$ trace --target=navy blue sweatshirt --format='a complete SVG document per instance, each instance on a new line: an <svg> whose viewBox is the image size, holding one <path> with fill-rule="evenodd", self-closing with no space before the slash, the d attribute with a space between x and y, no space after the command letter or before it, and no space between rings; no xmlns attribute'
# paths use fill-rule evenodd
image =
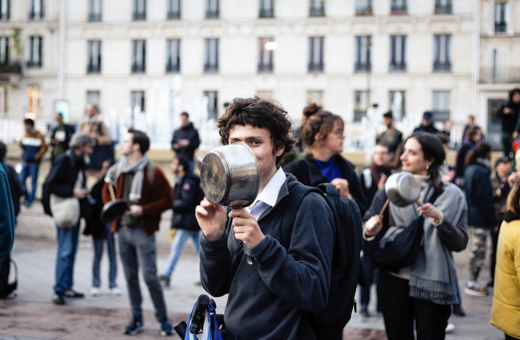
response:
<svg viewBox="0 0 520 340"><path fill-rule="evenodd" d="M311 193L306 196L297 214L288 252L281 244L281 223L290 190L299 184L294 176L288 174L287 180L280 190L276 206L266 215L259 219L259 225L266 238L256 247L251 250L253 265L248 265L243 256L242 243L236 240L231 225L231 221L227 221L225 235L219 240L213 242L201 236L200 267L202 284L208 293L216 297L229 294L225 315L226 333L226 340L245 339L317 339L315 334L304 315L304 311L317 312L324 308L328 301L331 268L333 252L334 222L332 213L325 200L319 194Z"/></svg>

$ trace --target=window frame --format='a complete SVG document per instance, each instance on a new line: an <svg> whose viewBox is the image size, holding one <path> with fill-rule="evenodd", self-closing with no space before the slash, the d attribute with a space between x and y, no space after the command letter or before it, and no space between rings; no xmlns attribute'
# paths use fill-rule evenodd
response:
<svg viewBox="0 0 520 340"><path fill-rule="evenodd" d="M354 63L355 61L354 69L355 73L371 73L371 61L372 35L363 35L361 36L355 36L355 54ZM366 62L362 63L362 59L366 59ZM367 41L364 45L364 39L367 39ZM368 48L365 47L368 45ZM362 57L364 54L364 58Z"/></svg>
<svg viewBox="0 0 520 340"><path fill-rule="evenodd" d="M35 21L40 20L44 18L44 1L42 0L28 0L28 17L30 21ZM39 3L40 9L39 13L35 11L36 5L36 3Z"/></svg>
<svg viewBox="0 0 520 340"><path fill-rule="evenodd" d="M432 100L432 109L434 122L443 122L450 118L451 114L451 91L449 90L434 90L432 94L433 95ZM437 107L436 109L436 103L437 105L440 101L441 100L436 100L436 94L439 95L441 94L446 95L447 93L447 109L441 108L443 107ZM446 99L443 100L446 101Z"/></svg>
<svg viewBox="0 0 520 340"><path fill-rule="evenodd" d="M324 73L324 48L325 47L324 42L325 36L319 36L317 37L309 37L308 42L308 73ZM316 47L316 43L318 43L318 47ZM318 61L318 63L315 62Z"/></svg>
<svg viewBox="0 0 520 340"><path fill-rule="evenodd" d="M132 114L134 114L135 106L139 106L140 110L139 113L144 114L142 113L146 113L146 91L142 90L132 90L131 93L131 101L130 105ZM137 95L140 95L140 100L135 100ZM140 105L135 105L133 104L137 104L138 101L140 101Z"/></svg>
<svg viewBox="0 0 520 340"><path fill-rule="evenodd" d="M407 15L408 13L408 5L407 0L395 0L391 0L390 11L390 15L394 16L403 15ZM401 5L396 2L401 1Z"/></svg>
<svg viewBox="0 0 520 340"><path fill-rule="evenodd" d="M259 44L259 48L257 68L257 73L273 73L274 69L274 50L266 50L265 45L269 42L274 42L274 38L268 37L270 38L262 37L258 38ZM267 63L266 60L264 60L267 59Z"/></svg>
<svg viewBox="0 0 520 340"><path fill-rule="evenodd" d="M166 39L166 73L180 73L181 61L181 39L177 38ZM173 55L172 51L177 51L176 56ZM173 60L176 60L176 63L172 63ZM174 50L174 44L177 45Z"/></svg>
<svg viewBox="0 0 520 340"><path fill-rule="evenodd" d="M203 91L203 97L208 97L208 104L207 111L208 113L207 120L214 119L215 121L217 120L219 116L218 111L218 91L210 90L205 90L207 91ZM214 94L214 98L211 98L210 94ZM210 105L210 104L212 100L214 105Z"/></svg>
<svg viewBox="0 0 520 340"><path fill-rule="evenodd" d="M131 74L142 74L146 73L146 40L142 39L136 39L132 41L132 57ZM139 47L141 47L141 55L139 59L138 55L139 51ZM137 64L140 58L141 60L141 64ZM139 46L141 42L143 44Z"/></svg>
<svg viewBox="0 0 520 340"><path fill-rule="evenodd" d="M181 19L182 5L182 0L167 0L167 20L179 20ZM177 5L178 10L176 11L172 10L174 9L174 3L178 4Z"/></svg>
<svg viewBox="0 0 520 340"><path fill-rule="evenodd" d="M38 35L37 35L27 37L27 41L29 46L26 45L26 64L27 68L43 68L43 37ZM34 39L38 39L39 43L38 46L38 50L35 55L34 48ZM38 55L38 60L34 61L36 55Z"/></svg>
<svg viewBox="0 0 520 340"><path fill-rule="evenodd" d="M373 11L372 0L355 0L355 10L356 16L371 16L373 15Z"/></svg>
<svg viewBox="0 0 520 340"><path fill-rule="evenodd" d="M87 74L100 74L102 66L102 40L87 40ZM97 58L96 57L93 52L97 51ZM97 59L97 65L92 62Z"/></svg>
<svg viewBox="0 0 520 340"><path fill-rule="evenodd" d="M219 73L219 38L206 38L204 42L204 64L203 66L205 74L212 74ZM214 57L214 60L211 58ZM212 54L212 50L214 50ZM211 62L214 61L214 63Z"/></svg>
<svg viewBox="0 0 520 340"><path fill-rule="evenodd" d="M407 62L406 58L407 44L407 35L390 35L390 49L389 72L393 73L396 72L407 72ZM399 55L398 50L399 46L401 51L401 61L399 64L397 61L397 56Z"/></svg>
<svg viewBox="0 0 520 340"><path fill-rule="evenodd" d="M452 69L452 60L451 56L452 52L452 34L434 34L434 44L433 53L434 51L433 60L433 73L451 73ZM444 55L441 53L444 52ZM443 45L444 40L444 47ZM444 61L441 60L444 59Z"/></svg>
<svg viewBox="0 0 520 340"><path fill-rule="evenodd" d="M103 0L89 0L88 11L88 21L91 22L101 22L102 20L102 12ZM95 12L96 7L95 4L98 4L98 12Z"/></svg>
<svg viewBox="0 0 520 340"><path fill-rule="evenodd" d="M259 5L259 18L274 18L274 0L260 0ZM266 6L266 2L270 4L270 6Z"/></svg>
<svg viewBox="0 0 520 340"><path fill-rule="evenodd" d="M219 19L220 17L220 0L206 0L205 15L205 19Z"/></svg>
<svg viewBox="0 0 520 340"><path fill-rule="evenodd" d="M147 0L134 0L133 2L133 6L132 17L133 21L146 21L147 19Z"/></svg>
<svg viewBox="0 0 520 340"><path fill-rule="evenodd" d="M9 21L10 19L11 0L0 0L0 21ZM4 4L6 8L5 11L5 16L2 10L4 9Z"/></svg>
<svg viewBox="0 0 520 340"><path fill-rule="evenodd" d="M325 17L325 1L319 0L309 0L309 17Z"/></svg>
<svg viewBox="0 0 520 340"><path fill-rule="evenodd" d="M353 121L356 122L361 122L362 118L366 116L366 113L370 104L368 103L367 102L369 98L370 94L370 91L365 89L366 90L354 90L354 114ZM359 105L362 107L357 107L358 101L358 96L359 98Z"/></svg>
<svg viewBox="0 0 520 340"><path fill-rule="evenodd" d="M451 15L453 9L452 0L435 0L434 5L434 14L437 15Z"/></svg>

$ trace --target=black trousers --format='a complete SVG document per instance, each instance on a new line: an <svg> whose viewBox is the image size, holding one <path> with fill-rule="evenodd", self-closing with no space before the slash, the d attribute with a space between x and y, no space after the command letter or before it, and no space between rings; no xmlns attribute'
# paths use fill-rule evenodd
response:
<svg viewBox="0 0 520 340"><path fill-rule="evenodd" d="M519 339L510 336L506 334L505 335L505 339L508 340L517 340Z"/></svg>
<svg viewBox="0 0 520 340"><path fill-rule="evenodd" d="M13 291L9 289L9 285L8 281L10 270L10 253L7 253L0 261L0 298L4 298L8 296L8 295Z"/></svg>
<svg viewBox="0 0 520 340"><path fill-rule="evenodd" d="M496 256L498 243L498 239L500 230L500 227L498 231L499 232L495 232L493 228L490 231L492 243L492 248L490 256L490 281L494 283L495 272L496 262ZM500 222L499 226L501 224L501 220Z"/></svg>
<svg viewBox="0 0 520 340"><path fill-rule="evenodd" d="M380 281L380 293L379 297L381 304L387 336L389 340L414 340L414 320L418 340L441 340L445 339L445 330L448 324L448 320L451 314L451 305L441 305L431 302L410 297L409 294L409 281L393 276L387 272L382 271Z"/></svg>

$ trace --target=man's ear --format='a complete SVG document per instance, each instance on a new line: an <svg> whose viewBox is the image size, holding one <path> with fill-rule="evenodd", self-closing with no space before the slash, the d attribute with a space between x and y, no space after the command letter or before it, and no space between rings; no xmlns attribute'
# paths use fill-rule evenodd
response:
<svg viewBox="0 0 520 340"><path fill-rule="evenodd" d="M280 157L283 153L285 150L285 145L281 145L276 151L275 153L276 157Z"/></svg>

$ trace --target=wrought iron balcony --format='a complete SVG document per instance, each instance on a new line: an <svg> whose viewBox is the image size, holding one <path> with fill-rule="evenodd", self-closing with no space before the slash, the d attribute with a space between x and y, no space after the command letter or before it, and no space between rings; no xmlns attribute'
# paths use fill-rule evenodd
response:
<svg viewBox="0 0 520 340"><path fill-rule="evenodd" d="M448 14L452 14L452 4L450 3L446 3L448 4L435 4L435 14L441 14L439 15Z"/></svg>
<svg viewBox="0 0 520 340"><path fill-rule="evenodd" d="M145 64L143 63L141 64L133 63L131 69L132 73L145 73Z"/></svg>
<svg viewBox="0 0 520 340"><path fill-rule="evenodd" d="M361 6L356 6L356 15L359 16L370 16L373 14L371 5L363 5Z"/></svg>
<svg viewBox="0 0 520 340"><path fill-rule="evenodd" d="M43 13L41 10L40 12L30 11L29 14L29 19L32 20L39 20L43 18Z"/></svg>
<svg viewBox="0 0 520 340"><path fill-rule="evenodd" d="M218 64L205 64L204 67L204 73L218 73L219 69Z"/></svg>
<svg viewBox="0 0 520 340"><path fill-rule="evenodd" d="M142 21L146 20L146 12L133 12L133 21Z"/></svg>
<svg viewBox="0 0 520 340"><path fill-rule="evenodd" d="M207 12L206 10L206 14L205 18L208 19L218 19L219 17L219 10L213 11L208 10Z"/></svg>
<svg viewBox="0 0 520 340"><path fill-rule="evenodd" d="M167 14L167 19L170 20L179 20L181 18L181 14L180 11L175 11L177 12L171 11L170 10Z"/></svg>
<svg viewBox="0 0 520 340"><path fill-rule="evenodd" d="M505 33L507 30L507 23L505 22L495 22L495 33Z"/></svg>
<svg viewBox="0 0 520 340"><path fill-rule="evenodd" d="M315 64L311 63L309 64L308 65L308 72L311 73L320 73L324 71L324 65L323 63Z"/></svg>
<svg viewBox="0 0 520 340"><path fill-rule="evenodd" d="M324 7L315 8L311 7L309 12L309 16L312 17L324 17L325 15L325 11Z"/></svg>
<svg viewBox="0 0 520 340"><path fill-rule="evenodd" d="M393 5L392 3L391 8L391 15L407 15L407 6L406 4L400 5Z"/></svg>
<svg viewBox="0 0 520 340"><path fill-rule="evenodd" d="M258 64L258 73L272 73L273 71L273 64L271 63L267 64Z"/></svg>
<svg viewBox="0 0 520 340"><path fill-rule="evenodd" d="M42 67L42 63L41 59L38 61L27 61L26 64L27 68L40 68Z"/></svg>
<svg viewBox="0 0 520 340"><path fill-rule="evenodd" d="M261 8L259 12L259 18L274 18L274 11L273 9L269 9Z"/></svg>
<svg viewBox="0 0 520 340"><path fill-rule="evenodd" d="M451 62L442 62L444 63L438 62L434 62L433 69L434 72L451 72Z"/></svg>
<svg viewBox="0 0 520 340"><path fill-rule="evenodd" d="M516 66L492 66L488 67L480 67L480 83L497 84L520 83L520 67Z"/></svg>
<svg viewBox="0 0 520 340"><path fill-rule="evenodd" d="M360 72L358 73L365 72L371 72L371 63L355 63L355 72Z"/></svg>
<svg viewBox="0 0 520 340"><path fill-rule="evenodd" d="M88 17L88 21L91 22L100 22L101 20L101 13L89 13Z"/></svg>
<svg viewBox="0 0 520 340"><path fill-rule="evenodd" d="M179 73L180 71L180 66L177 62L177 64L170 63L169 61L166 66L166 72L169 73Z"/></svg>
<svg viewBox="0 0 520 340"><path fill-rule="evenodd" d="M88 64L87 69L87 73L90 74L99 74L101 71L101 65L97 64L99 65Z"/></svg>
<svg viewBox="0 0 520 340"><path fill-rule="evenodd" d="M406 72L407 66L405 62L397 63L392 63L391 61L389 69L391 73L392 72Z"/></svg>
<svg viewBox="0 0 520 340"><path fill-rule="evenodd" d="M6 62L4 63L0 63L0 74L21 74L22 72L22 67L20 63L18 62L8 63L10 62Z"/></svg>

